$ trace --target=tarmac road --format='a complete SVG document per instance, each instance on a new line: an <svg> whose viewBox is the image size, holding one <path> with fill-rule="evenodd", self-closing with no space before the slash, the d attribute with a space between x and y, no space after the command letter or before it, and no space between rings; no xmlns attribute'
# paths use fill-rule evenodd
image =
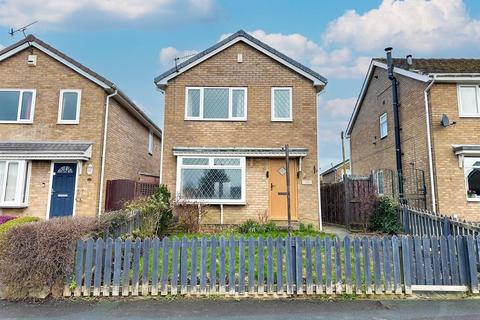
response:
<svg viewBox="0 0 480 320"><path fill-rule="evenodd" d="M413 300L388 300L324 301L316 299L302 300L225 300L203 299L179 299L170 301L165 299L155 299L140 300L104 300L88 301L84 300L47 302L42 304L24 303L0 302L0 319L33 319L37 320L50 319L86 319L93 320L100 319L105 320L136 319L140 320L157 319L260 319L292 319L296 320L311 319L409 319L480 319L480 300L447 300L443 301Z"/></svg>

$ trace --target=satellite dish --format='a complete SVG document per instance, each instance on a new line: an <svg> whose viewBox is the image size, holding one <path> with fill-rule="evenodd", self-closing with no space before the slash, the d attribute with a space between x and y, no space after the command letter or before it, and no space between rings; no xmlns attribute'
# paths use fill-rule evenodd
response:
<svg viewBox="0 0 480 320"><path fill-rule="evenodd" d="M442 117L440 123L442 126L443 127L447 127L456 123L457 122L454 122L450 123L450 121L447 115L446 114L442 114Z"/></svg>

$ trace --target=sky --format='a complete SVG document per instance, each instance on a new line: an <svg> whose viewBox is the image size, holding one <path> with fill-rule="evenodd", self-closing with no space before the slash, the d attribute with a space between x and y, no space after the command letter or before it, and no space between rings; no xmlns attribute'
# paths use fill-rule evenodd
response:
<svg viewBox="0 0 480 320"><path fill-rule="evenodd" d="M242 29L323 75L329 80L327 87L319 96L318 105L320 171L325 170L342 160L340 132L346 128L372 57L384 57L384 47L393 46L395 57L404 57L408 54L418 57L478 57L480 46L480 0L392 0L292 1L280 0L270 1L248 0L237 1L205 0L80 0L73 1L55 0L0 0L0 48L22 39L23 35L17 34L12 38L8 33L11 28L17 28L34 21L40 21L29 28L29 32L115 83L162 128L163 122L163 95L155 89L153 78L173 66L175 57L187 55L204 50L226 35Z"/></svg>

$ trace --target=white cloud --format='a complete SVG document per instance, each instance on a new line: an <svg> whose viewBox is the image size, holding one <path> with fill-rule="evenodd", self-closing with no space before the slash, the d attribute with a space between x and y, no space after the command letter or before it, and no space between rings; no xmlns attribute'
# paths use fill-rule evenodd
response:
<svg viewBox="0 0 480 320"><path fill-rule="evenodd" d="M411 50L423 53L430 53L440 49L446 49L480 41L480 21L470 17L464 5L462 0L405 0L401 1L389 0L383 0L379 7L361 14L354 10L350 10L330 23L324 35L324 40L327 45L331 44L350 47L358 51L369 52L379 50L391 45L398 49Z"/></svg>
<svg viewBox="0 0 480 320"><path fill-rule="evenodd" d="M128 21L132 21L143 18L149 18L159 22L166 20L174 20L175 17L184 19L188 18L209 16L214 8L214 0L147 0L77 0L73 1L57 0L5 0L0 2L0 25L10 27L18 27L36 20L40 21L42 26L55 25L69 22L73 15L83 13L89 13L80 18L84 21L109 21L113 20Z"/></svg>
<svg viewBox="0 0 480 320"><path fill-rule="evenodd" d="M189 57L197 53L197 51L193 50L179 50L173 47L165 47L160 50L159 57L159 61L161 66L166 69L169 68L173 67L175 62L174 59L178 57L179 58L184 58L179 61L180 63Z"/></svg>
<svg viewBox="0 0 480 320"><path fill-rule="evenodd" d="M341 120L348 118L351 114L355 105L357 98L356 97L344 98L335 98L327 100L321 96L318 100L319 110L322 114L327 114L336 119Z"/></svg>

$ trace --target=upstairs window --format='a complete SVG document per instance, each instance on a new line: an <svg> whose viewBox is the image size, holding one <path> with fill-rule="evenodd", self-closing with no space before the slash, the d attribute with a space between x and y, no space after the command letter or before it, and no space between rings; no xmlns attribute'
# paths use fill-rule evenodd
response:
<svg viewBox="0 0 480 320"><path fill-rule="evenodd" d="M245 179L245 158L241 157L179 157L177 160L177 195L182 199L187 201L208 203L215 204L241 204L245 203L246 180Z"/></svg>
<svg viewBox="0 0 480 320"><path fill-rule="evenodd" d="M78 124L79 122L80 109L81 95L81 90L60 90L60 97L58 119L58 124Z"/></svg>
<svg viewBox="0 0 480 320"><path fill-rule="evenodd" d="M387 113L385 113L381 115L379 121L379 125L380 137L381 139L387 136L388 134L388 124Z"/></svg>
<svg viewBox="0 0 480 320"><path fill-rule="evenodd" d="M151 156L153 153L154 144L153 133L150 131L148 135L148 152Z"/></svg>
<svg viewBox="0 0 480 320"><path fill-rule="evenodd" d="M466 157L464 159L464 166L465 180L467 191L467 199L470 201L480 201L480 158Z"/></svg>
<svg viewBox="0 0 480 320"><path fill-rule="evenodd" d="M458 98L459 110L460 116L467 116L480 117L480 105L479 101L480 97L480 90L478 85L458 85Z"/></svg>
<svg viewBox="0 0 480 320"><path fill-rule="evenodd" d="M185 119L190 120L237 121L247 120L247 88L231 87L186 87L186 102Z"/></svg>
<svg viewBox="0 0 480 320"><path fill-rule="evenodd" d="M292 121L292 88L272 88L271 97L271 113L272 121Z"/></svg>
<svg viewBox="0 0 480 320"><path fill-rule="evenodd" d="M33 115L35 103L35 99L36 91L32 89L27 90L21 89L0 89L0 123L33 123Z"/></svg>
<svg viewBox="0 0 480 320"><path fill-rule="evenodd" d="M22 160L9 160L5 161L0 161L0 207L16 207L25 205L26 201L26 190L27 168L27 162Z"/></svg>

